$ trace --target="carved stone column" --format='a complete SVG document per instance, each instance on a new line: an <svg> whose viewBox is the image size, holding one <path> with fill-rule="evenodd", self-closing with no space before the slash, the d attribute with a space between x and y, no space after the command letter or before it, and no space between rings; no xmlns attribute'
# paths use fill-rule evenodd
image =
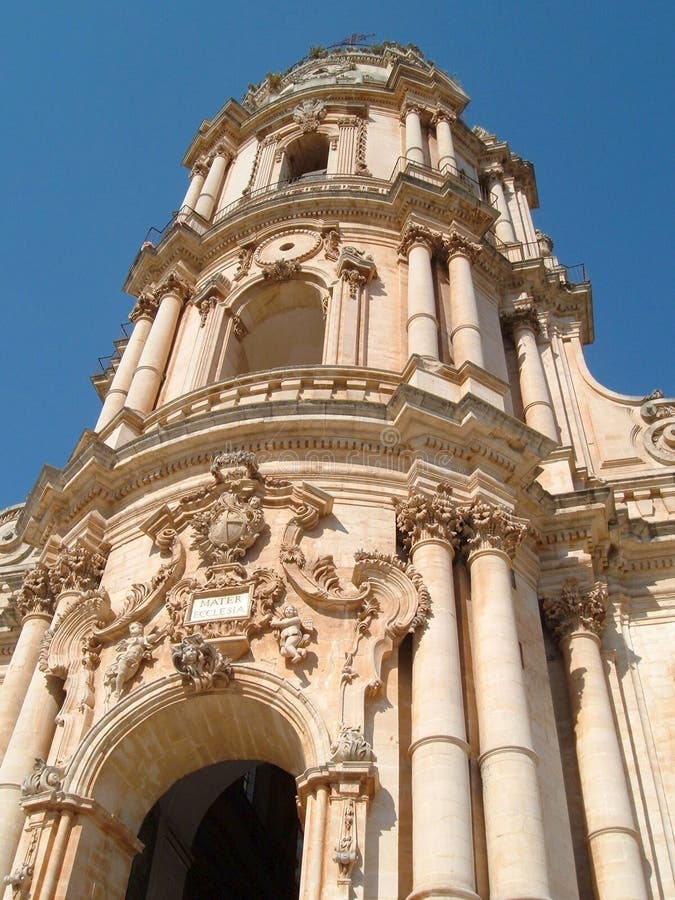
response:
<svg viewBox="0 0 675 900"><path fill-rule="evenodd" d="M560 642L566 665L571 709L575 728L576 748L594 881L599 900L644 900L651 895L646 883L641 846L632 811L630 795L600 649L601 637L606 612L607 590L600 582L588 590L581 590L576 580L567 580L558 597L544 599L543 606L547 620Z"/></svg>
<svg viewBox="0 0 675 900"><path fill-rule="evenodd" d="M160 303L151 329L142 351L127 397L126 406L146 414L153 408L161 382L164 376L165 367L174 336L176 327L184 301L190 296L191 288L177 273L171 271L156 289L155 294Z"/></svg>
<svg viewBox="0 0 675 900"><path fill-rule="evenodd" d="M511 215L504 192L503 178L504 172L500 166L493 166L487 171L488 183L488 187L495 197L495 205L500 215L495 224L495 232L498 238L506 243L515 243L517 240Z"/></svg>
<svg viewBox="0 0 675 900"><path fill-rule="evenodd" d="M408 260L407 323L408 345L408 356L415 354L434 360L439 360L438 335L438 324L432 267L432 256L435 240L434 236L429 229L421 225L409 224L405 229L399 251L402 255L406 255Z"/></svg>
<svg viewBox="0 0 675 900"><path fill-rule="evenodd" d="M537 341L539 330L539 323L534 308L530 305L502 315L502 321L506 327L511 329L517 354L521 395L525 420L529 426L557 442L558 432L555 417Z"/></svg>
<svg viewBox="0 0 675 900"><path fill-rule="evenodd" d="M505 508L476 501L464 514L471 584L472 624L472 657L480 740L480 769L482 778L490 891L490 896L502 900L548 900L550 896L536 755L533 746L511 585L511 559L528 528L524 522L513 517Z"/></svg>
<svg viewBox="0 0 675 900"><path fill-rule="evenodd" d="M448 169L455 175L457 172L457 166L452 136L451 125L456 120L456 116L452 113L444 110L438 110L433 116L431 121L436 130L436 137L438 156L438 169L442 172Z"/></svg>
<svg viewBox="0 0 675 900"><path fill-rule="evenodd" d="M124 407L128 392L142 352L151 329L154 316L157 310L158 303L153 293L142 293L129 317L134 324L134 329L117 368L95 427L95 431L101 431L115 416Z"/></svg>
<svg viewBox="0 0 675 900"><path fill-rule="evenodd" d="M368 325L368 306L367 285L376 274L376 268L372 257L352 247L344 247L341 251L336 270L342 282L342 291L340 307L342 313L339 331L339 365L366 365Z"/></svg>
<svg viewBox="0 0 675 900"><path fill-rule="evenodd" d="M184 219L188 213L194 211L199 197L201 193L208 170L208 161L203 157L195 163L191 172L190 184L180 208L178 219Z"/></svg>
<svg viewBox="0 0 675 900"><path fill-rule="evenodd" d="M472 265L476 260L480 251L480 246L470 241L457 231L453 231L443 242L448 258L450 288L451 340L455 367L459 368L467 361L484 368L484 359L477 304L473 282Z"/></svg>
<svg viewBox="0 0 675 900"><path fill-rule="evenodd" d="M53 614L54 598L49 582L49 570L43 564L39 563L27 573L17 599L17 606L22 616L22 628L13 654L7 669L0 693L0 762L2 761L34 671L37 664L42 640Z"/></svg>
<svg viewBox="0 0 675 900"><path fill-rule="evenodd" d="M231 157L225 148L223 144L218 144L214 152L208 174L202 188L195 206L195 212L206 220L210 219L222 189L225 173Z"/></svg>
<svg viewBox="0 0 675 900"><path fill-rule="evenodd" d="M458 512L445 486L440 486L432 497L416 493L397 505L397 525L411 551L414 566L430 592L432 613L424 628L417 631L414 639L412 697L412 742L411 746L413 827L413 890L408 898L476 898L475 887L468 756L453 579L454 547L459 526Z"/></svg>
<svg viewBox="0 0 675 900"><path fill-rule="evenodd" d="M48 757L56 726L55 720L61 704L62 694L58 680L46 674L37 665L33 670L23 703L5 753L0 771L0 878L10 873L24 821L24 812L20 805L22 784L38 761L44 762ZM27 577L20 600L29 610L51 616L55 610L58 616L58 597L64 589L88 590L99 583L105 560L78 544L73 548L61 550L50 568L39 564L31 577Z"/></svg>
<svg viewBox="0 0 675 900"><path fill-rule="evenodd" d="M403 114L405 125L405 155L408 160L419 163L424 164L425 160L423 145L423 136L420 116L422 111L420 107L414 104L407 103L404 109Z"/></svg>

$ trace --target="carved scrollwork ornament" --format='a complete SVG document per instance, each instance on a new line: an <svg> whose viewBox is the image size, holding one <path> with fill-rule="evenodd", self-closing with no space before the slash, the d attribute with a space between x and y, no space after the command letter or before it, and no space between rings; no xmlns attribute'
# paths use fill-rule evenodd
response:
<svg viewBox="0 0 675 900"><path fill-rule="evenodd" d="M675 464L675 403L665 400L661 391L657 390L646 397L640 410L642 418L649 424L642 436L643 443L648 453L660 462L667 464Z"/></svg>
<svg viewBox="0 0 675 900"><path fill-rule="evenodd" d="M371 745L365 738L361 727L349 726L342 724L335 740L330 748L332 762L368 762L374 760L375 756Z"/></svg>
<svg viewBox="0 0 675 900"><path fill-rule="evenodd" d="M192 686L195 692L204 692L213 688L218 678L227 685L232 677L233 671L230 658L224 656L220 650L207 643L200 632L195 632L189 635L184 636L180 642L172 646L171 654L174 667L183 677L184 681Z"/></svg>
<svg viewBox="0 0 675 900"><path fill-rule="evenodd" d="M266 280L277 281L288 281L301 271L301 266L299 262L282 258L262 267L262 272L263 276Z"/></svg>
<svg viewBox="0 0 675 900"><path fill-rule="evenodd" d="M311 133L317 131L321 122L326 116L327 111L325 101L317 99L306 99L296 106L293 112L293 119L300 127L302 133Z"/></svg>
<svg viewBox="0 0 675 900"><path fill-rule="evenodd" d="M563 584L559 595L554 597L546 597L542 599L542 605L547 622L559 640L569 636L576 631L586 631L600 638L604 627L606 616L608 594L606 585L597 581L591 589L582 590L577 579L567 579Z"/></svg>
<svg viewBox="0 0 675 900"><path fill-rule="evenodd" d="M65 769L54 765L48 765L44 759L40 758L36 758L31 773L24 778L21 785L21 793L22 797L32 796L45 791L54 790L59 790L62 785L62 781Z"/></svg>

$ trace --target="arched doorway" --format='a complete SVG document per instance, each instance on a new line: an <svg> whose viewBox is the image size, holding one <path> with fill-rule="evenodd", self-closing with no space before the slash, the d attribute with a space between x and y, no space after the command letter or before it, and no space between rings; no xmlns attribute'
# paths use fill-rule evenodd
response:
<svg viewBox="0 0 675 900"><path fill-rule="evenodd" d="M253 900L297 900L302 856L302 832L295 804L295 781L289 773L274 765L252 761L235 761L208 766L182 778L161 797L147 814L139 832L139 838L146 847L133 862L125 900Z"/></svg>

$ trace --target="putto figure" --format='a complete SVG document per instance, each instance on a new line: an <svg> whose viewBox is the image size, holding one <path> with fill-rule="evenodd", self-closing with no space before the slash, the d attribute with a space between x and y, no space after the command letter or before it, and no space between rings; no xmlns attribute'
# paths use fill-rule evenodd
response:
<svg viewBox="0 0 675 900"><path fill-rule="evenodd" d="M104 678L104 683L106 691L106 705L113 699L118 700L121 696L127 683L136 675L143 663L153 659L152 654L155 647L163 637L165 629L158 630L156 627L149 635L145 637L143 624L137 622L132 622L129 627L129 637L118 642L116 660L107 668Z"/></svg>
<svg viewBox="0 0 675 900"><path fill-rule="evenodd" d="M310 640L311 633L314 629L311 620L301 620L295 606L289 604L284 607L282 618L271 620L270 626L278 632L277 637L281 655L289 660L292 664L297 663L304 659L307 654L306 647Z"/></svg>

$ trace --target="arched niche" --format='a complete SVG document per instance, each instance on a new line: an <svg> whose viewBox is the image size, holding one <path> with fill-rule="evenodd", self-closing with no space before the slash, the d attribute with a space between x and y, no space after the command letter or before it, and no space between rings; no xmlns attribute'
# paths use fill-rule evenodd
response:
<svg viewBox="0 0 675 900"><path fill-rule="evenodd" d="M261 280L253 285L241 296L237 312L245 328L243 337L232 329L225 351L222 367L217 380L269 369L321 365L324 356L325 322L320 286L311 281L294 277L287 281Z"/></svg>
<svg viewBox="0 0 675 900"><path fill-rule="evenodd" d="M289 142L286 146L279 178L280 182L290 182L315 178L319 179L325 177L327 171L330 143L327 135L317 131L310 133L304 134Z"/></svg>

